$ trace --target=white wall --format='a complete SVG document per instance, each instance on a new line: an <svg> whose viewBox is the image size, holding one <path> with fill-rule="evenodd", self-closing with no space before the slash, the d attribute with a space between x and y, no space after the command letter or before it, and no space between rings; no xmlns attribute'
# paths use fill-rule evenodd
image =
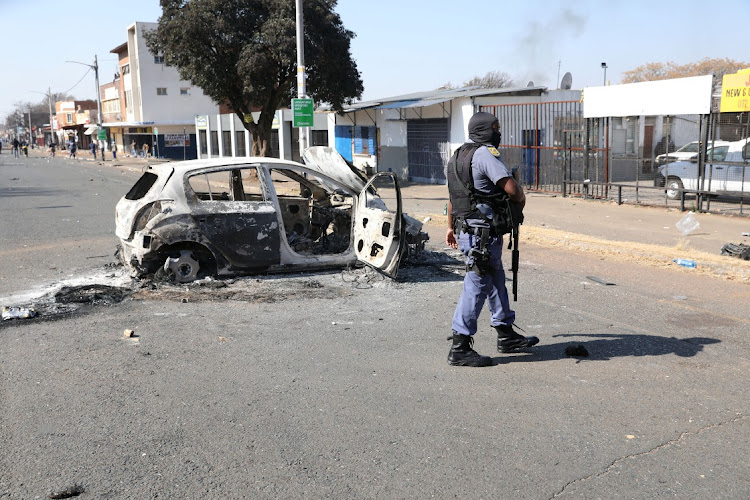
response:
<svg viewBox="0 0 750 500"><path fill-rule="evenodd" d="M213 114L218 113L218 106L208 97L204 95L202 90L188 82L181 80L176 69L165 65L154 63L154 55L148 50L143 35L144 30L151 30L157 28L157 23L149 23L137 22L128 28L129 34L134 33L133 43L128 45L131 69L131 74L137 72L140 94L140 100L133 96L136 106L140 106L140 110L136 114L133 121L154 122L193 123L194 115ZM163 87L167 89L167 96L157 95L157 87ZM180 95L180 88L189 88L189 95Z"/></svg>

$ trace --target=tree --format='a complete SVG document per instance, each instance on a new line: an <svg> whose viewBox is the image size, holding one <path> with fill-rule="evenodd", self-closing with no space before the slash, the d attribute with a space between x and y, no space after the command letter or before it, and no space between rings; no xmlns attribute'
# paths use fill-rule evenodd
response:
<svg viewBox="0 0 750 500"><path fill-rule="evenodd" d="M462 87L477 87L486 89L510 87L514 85L514 82L506 72L491 71L482 76L476 76L471 79L464 82ZM453 89L457 88L448 81L446 84L442 85L439 89Z"/></svg>
<svg viewBox="0 0 750 500"><path fill-rule="evenodd" d="M745 68L750 67L750 63L732 60L727 58L705 58L699 61L680 65L673 62L662 63L658 62L647 63L629 71L623 72L623 77L620 83L630 83L688 77L706 75L711 73L720 78L725 74L735 73L739 70Z"/></svg>
<svg viewBox="0 0 750 500"><path fill-rule="evenodd" d="M162 12L157 29L145 35L148 47L154 53L164 53L166 64L176 67L181 78L197 86L216 103L229 105L252 135L252 155L266 156L270 154L270 139L274 115L279 106L286 106L296 94L297 71L296 58L296 12L294 0L160 0ZM306 86L308 95L318 102L329 103L335 111L343 112L343 105L362 95L363 87L360 75L350 53L350 43L355 34L345 29L339 16L334 10L337 0L304 0L304 49L307 77ZM261 114L256 124L250 112L259 110Z"/></svg>
<svg viewBox="0 0 750 500"><path fill-rule="evenodd" d="M476 86L485 89L510 87L514 85L512 80L508 74L504 72L490 71L482 77L477 76L463 83L464 87Z"/></svg>
<svg viewBox="0 0 750 500"><path fill-rule="evenodd" d="M47 97L43 97L38 103L26 102L14 102L15 109L5 117L5 126L10 129L15 130L19 126L28 128L29 112L31 109L31 116L32 126L40 128L49 122L49 103ZM52 113L55 114L55 103L59 101L72 100L76 99L68 94L53 92L51 95Z"/></svg>

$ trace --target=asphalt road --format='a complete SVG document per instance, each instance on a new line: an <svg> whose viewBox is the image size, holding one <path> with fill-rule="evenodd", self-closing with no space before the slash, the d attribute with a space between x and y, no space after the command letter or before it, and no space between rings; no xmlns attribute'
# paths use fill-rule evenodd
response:
<svg viewBox="0 0 750 500"><path fill-rule="evenodd" d="M697 275L680 268L658 269L526 244L522 250L518 326L542 339L532 353L498 355L485 310L475 348L496 358L496 366L480 369L448 367L450 321L461 286L461 265L435 252L423 265L405 266L398 282L364 270L250 278L185 286L134 284L132 297L118 304L90 306L60 318L0 322L0 498L40 498L80 487L80 498L494 498L749 498L750 482L746 451L750 446L750 361L748 285ZM3 154L0 160L1 297L68 277L107 272L114 245L112 209L137 174L111 166L61 160L18 165ZM583 345L591 355L585 358L567 357L565 347ZM135 329L137 338L123 338L123 329ZM588 275L614 283L602 286Z"/></svg>

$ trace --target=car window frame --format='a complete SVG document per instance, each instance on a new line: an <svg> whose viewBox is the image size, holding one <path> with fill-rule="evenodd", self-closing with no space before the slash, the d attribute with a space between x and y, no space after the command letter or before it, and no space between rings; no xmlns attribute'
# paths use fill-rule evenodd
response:
<svg viewBox="0 0 750 500"><path fill-rule="evenodd" d="M250 163L232 164L217 166L203 167L188 171L183 176L183 187L186 199L191 204L197 204L222 202L251 203L273 204L267 182L266 183L265 174L262 170L264 163L256 162ZM222 172L226 172L229 179L233 170L240 170L254 167L258 173L258 176L264 198L263 200L255 200L249 201L229 199L231 200L204 200L199 198L190 183L190 177L205 175ZM232 195L230 187L227 192Z"/></svg>

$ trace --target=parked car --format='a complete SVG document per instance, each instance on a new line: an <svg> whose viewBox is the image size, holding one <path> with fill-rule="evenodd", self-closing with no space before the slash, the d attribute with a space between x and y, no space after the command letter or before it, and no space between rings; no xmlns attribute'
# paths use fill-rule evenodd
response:
<svg viewBox="0 0 750 500"><path fill-rule="evenodd" d="M659 187L667 187L666 194L669 199L680 199L680 189L707 191L711 193L731 195L744 194L750 195L750 165L747 161L750 157L750 139L743 139L726 145L716 146L708 152L705 167L704 183L699 186L697 159L669 163L660 167L654 179L654 186Z"/></svg>
<svg viewBox="0 0 750 500"><path fill-rule="evenodd" d="M423 246L427 235L421 231L422 224L402 213L401 196L396 176L389 172L377 173L368 181L331 148L315 147L307 150L303 156L304 164L271 158L260 157L195 160L149 166L142 176L116 206L116 233L121 242L120 259L138 275L153 273L162 268L177 282L188 282L206 275L223 276L348 266L359 261L395 277L406 245ZM379 196L375 185L381 185L390 194L385 200Z"/></svg>
<svg viewBox="0 0 750 500"><path fill-rule="evenodd" d="M657 166L663 165L668 162L672 163L685 160L696 159L700 149L700 141L693 141L672 152L665 154L660 154L654 159ZM709 148L721 146L728 146L730 142L724 141L714 141L709 144Z"/></svg>

